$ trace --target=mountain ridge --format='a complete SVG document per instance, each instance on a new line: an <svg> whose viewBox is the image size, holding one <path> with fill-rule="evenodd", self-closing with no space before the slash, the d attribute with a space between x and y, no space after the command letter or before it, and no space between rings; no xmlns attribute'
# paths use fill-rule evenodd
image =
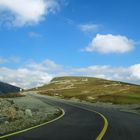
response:
<svg viewBox="0 0 140 140"><path fill-rule="evenodd" d="M19 92L21 88L15 86L4 82L0 81L0 95L3 94L15 93Z"/></svg>

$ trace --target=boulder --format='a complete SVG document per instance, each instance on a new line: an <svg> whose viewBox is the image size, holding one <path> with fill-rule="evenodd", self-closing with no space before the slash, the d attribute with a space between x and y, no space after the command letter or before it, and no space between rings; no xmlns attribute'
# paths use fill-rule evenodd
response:
<svg viewBox="0 0 140 140"><path fill-rule="evenodd" d="M9 124L9 121L5 121L4 123L5 125Z"/></svg>
<svg viewBox="0 0 140 140"><path fill-rule="evenodd" d="M26 109L25 111L25 115L29 117L32 117L32 111L30 109Z"/></svg>

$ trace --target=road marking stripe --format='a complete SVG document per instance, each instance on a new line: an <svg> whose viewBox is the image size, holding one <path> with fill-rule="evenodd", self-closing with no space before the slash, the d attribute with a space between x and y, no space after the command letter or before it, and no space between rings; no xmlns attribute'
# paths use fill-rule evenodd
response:
<svg viewBox="0 0 140 140"><path fill-rule="evenodd" d="M59 108L62 112L62 114L58 117L54 119L47 122L43 123L39 125L34 126L26 129L22 130L9 134L2 136L0 136L0 139L4 138L15 135L28 131L33 129L36 128L40 127L53 122L58 120L64 116L65 115L65 111L61 108Z"/></svg>
<svg viewBox="0 0 140 140"><path fill-rule="evenodd" d="M104 128L103 126L102 130L96 139L97 140L101 140L105 134L107 130L108 126L108 122L106 117L102 114L98 112L95 112L98 114L103 118L104 122Z"/></svg>
<svg viewBox="0 0 140 140"><path fill-rule="evenodd" d="M108 122L106 117L102 114L101 113L94 110L88 109L77 105L73 105L68 103L64 103L75 107L82 109L92 112L93 112L99 115L104 121L104 125L101 131L97 137L96 140L102 140L102 139L104 136L107 130L108 126Z"/></svg>

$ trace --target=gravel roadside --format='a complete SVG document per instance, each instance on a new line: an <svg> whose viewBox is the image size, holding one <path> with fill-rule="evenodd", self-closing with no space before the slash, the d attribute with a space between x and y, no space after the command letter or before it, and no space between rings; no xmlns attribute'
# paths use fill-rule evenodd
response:
<svg viewBox="0 0 140 140"><path fill-rule="evenodd" d="M46 122L55 118L61 114L61 111L57 108L45 103L38 99L34 98L34 97L27 94L25 97L7 98L0 98L0 135L2 135L17 131L25 129L42 123Z"/></svg>

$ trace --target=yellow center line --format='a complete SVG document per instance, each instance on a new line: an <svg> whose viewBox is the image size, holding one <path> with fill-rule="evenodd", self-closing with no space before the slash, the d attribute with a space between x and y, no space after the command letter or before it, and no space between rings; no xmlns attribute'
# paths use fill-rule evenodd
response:
<svg viewBox="0 0 140 140"><path fill-rule="evenodd" d="M108 126L108 122L106 117L102 114L101 113L94 110L88 109L77 105L73 105L68 103L64 103L78 108L88 111L93 112L97 114L103 119L104 123L104 125L101 131L97 137L96 140L102 140L102 139L104 136L107 130Z"/></svg>
<svg viewBox="0 0 140 140"><path fill-rule="evenodd" d="M102 130L96 139L97 140L101 140L105 134L107 130L108 126L108 122L105 116L102 114L98 112L95 112L102 117L104 121L104 128L103 126Z"/></svg>

